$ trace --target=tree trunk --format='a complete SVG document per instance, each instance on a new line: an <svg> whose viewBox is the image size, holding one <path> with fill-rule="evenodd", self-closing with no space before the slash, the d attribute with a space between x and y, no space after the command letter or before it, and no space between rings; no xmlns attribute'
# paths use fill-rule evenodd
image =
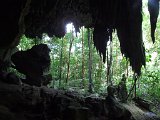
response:
<svg viewBox="0 0 160 120"><path fill-rule="evenodd" d="M84 66L84 31L82 26L82 44L81 42L82 46L82 79L81 77L82 81L82 87L83 89L85 85L84 78L85 69Z"/></svg>
<svg viewBox="0 0 160 120"><path fill-rule="evenodd" d="M112 68L113 56L113 44L111 40L110 47L110 72L109 76L111 84L112 84L112 75L113 77Z"/></svg>
<svg viewBox="0 0 160 120"><path fill-rule="evenodd" d="M61 83L62 75L62 62L63 58L62 60L63 54L63 38L62 40L60 54L60 60L59 73L59 87L61 87Z"/></svg>
<svg viewBox="0 0 160 120"><path fill-rule="evenodd" d="M74 40L73 31L73 24L72 26L72 30L71 33L72 31L71 36L69 50L68 58L67 67L67 71L66 84L67 84L69 79L70 73L70 59L72 46Z"/></svg>
<svg viewBox="0 0 160 120"><path fill-rule="evenodd" d="M112 41L110 44L110 50L109 52L107 47L107 84L111 84L112 86L112 80L111 82L112 74L112 69L111 71L112 65Z"/></svg>
<svg viewBox="0 0 160 120"><path fill-rule="evenodd" d="M126 63L126 73L127 79L129 74L128 62L129 62L127 58Z"/></svg>
<svg viewBox="0 0 160 120"><path fill-rule="evenodd" d="M102 81L102 58L100 58L99 67L100 70L99 75L99 80Z"/></svg>
<svg viewBox="0 0 160 120"><path fill-rule="evenodd" d="M89 53L89 57L88 61L89 65L89 92L92 93L93 91L93 87L92 74L92 55L91 51L92 53L91 42L91 36L90 29L88 29L88 39Z"/></svg>

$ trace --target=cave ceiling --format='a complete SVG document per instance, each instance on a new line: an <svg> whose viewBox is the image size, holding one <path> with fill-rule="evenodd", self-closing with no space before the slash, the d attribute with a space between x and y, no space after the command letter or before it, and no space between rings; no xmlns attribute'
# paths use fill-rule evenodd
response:
<svg viewBox="0 0 160 120"><path fill-rule="evenodd" d="M112 41L112 33L116 31L120 42L120 46L122 54L128 58L132 67L134 72L140 75L140 70L143 65L145 65L145 50L142 38L142 0L4 0L0 5L0 18L1 30L0 32L1 38L0 48L7 48L16 46L19 42L21 36L24 34L28 37L33 38L37 37L41 38L43 33L47 33L51 37L54 35L58 37L63 37L65 34L65 26L68 22L72 22L74 25L77 32L81 26L85 26L87 28L94 28L93 34L93 38L94 44L97 50L102 57L105 62L107 40L108 41ZM151 28L151 35L153 42L155 41L154 32L155 32L157 19L159 12L159 0L148 0L148 6L150 14Z"/></svg>

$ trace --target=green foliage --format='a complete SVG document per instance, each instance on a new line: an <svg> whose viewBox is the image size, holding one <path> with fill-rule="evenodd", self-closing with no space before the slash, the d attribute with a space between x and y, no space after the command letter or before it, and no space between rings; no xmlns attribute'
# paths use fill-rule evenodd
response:
<svg viewBox="0 0 160 120"><path fill-rule="evenodd" d="M24 35L23 35L20 40L20 44L18 46L19 50L26 50L32 48L32 46L33 46L38 42L36 41L42 41L39 39L32 39L28 38ZM41 42L39 42L39 43L40 43Z"/></svg>
<svg viewBox="0 0 160 120"><path fill-rule="evenodd" d="M153 101L155 101L160 102L160 70L148 70L144 72L146 73L142 75L140 79L141 85L140 83L139 94L141 97L144 97Z"/></svg>

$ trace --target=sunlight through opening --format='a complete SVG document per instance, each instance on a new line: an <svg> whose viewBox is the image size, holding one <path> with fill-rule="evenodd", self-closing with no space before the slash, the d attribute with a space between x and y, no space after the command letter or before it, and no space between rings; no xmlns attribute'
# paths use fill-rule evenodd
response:
<svg viewBox="0 0 160 120"><path fill-rule="evenodd" d="M80 35L80 33L78 32L76 32L75 28L73 24L74 23L70 23L66 24L66 33L74 32L73 33L74 37L79 37Z"/></svg>

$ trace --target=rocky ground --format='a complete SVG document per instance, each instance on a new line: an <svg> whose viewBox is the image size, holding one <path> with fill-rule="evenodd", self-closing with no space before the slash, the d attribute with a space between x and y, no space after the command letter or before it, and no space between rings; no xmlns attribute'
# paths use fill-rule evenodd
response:
<svg viewBox="0 0 160 120"><path fill-rule="evenodd" d="M160 120L155 114L150 111L148 111L137 106L134 102L132 103L121 103L119 102L115 99L109 96L108 95L105 99L88 96L89 97L84 97L76 92L65 91L48 88L44 86L38 87L32 86L25 84L19 84L19 85L0 82L0 120Z"/></svg>

